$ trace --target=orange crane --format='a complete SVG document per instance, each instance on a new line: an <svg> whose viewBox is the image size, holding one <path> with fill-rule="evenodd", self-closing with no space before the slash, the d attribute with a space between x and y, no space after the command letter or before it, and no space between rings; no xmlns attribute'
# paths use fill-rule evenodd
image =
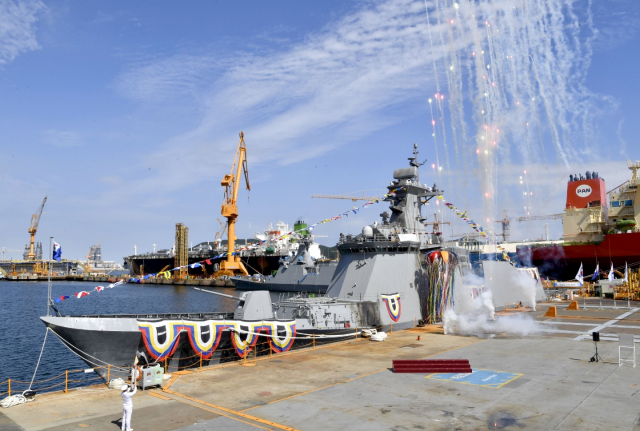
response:
<svg viewBox="0 0 640 431"><path fill-rule="evenodd" d="M47 196L45 196L41 205L37 213L32 215L31 222L28 232L30 235L30 250L27 256L27 260L34 261L36 256L34 250L34 241L37 230L45 204L47 200Z"/></svg>
<svg viewBox="0 0 640 431"><path fill-rule="evenodd" d="M214 276L227 276L243 274L249 275L239 256L234 256L235 248L235 224L238 216L237 199L239 188L239 181L242 174L244 173L246 184L246 189L250 191L246 154L246 145L244 141L244 133L240 131L240 141L234 159L230 174L224 176L221 182L221 186L225 187L224 200L221 209L221 213L223 217L227 218L227 232L228 236L227 253L227 259L220 262L220 269Z"/></svg>

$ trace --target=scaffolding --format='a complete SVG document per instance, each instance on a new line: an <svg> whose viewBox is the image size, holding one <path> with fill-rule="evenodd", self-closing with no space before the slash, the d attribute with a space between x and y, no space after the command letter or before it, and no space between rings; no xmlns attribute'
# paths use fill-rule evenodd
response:
<svg viewBox="0 0 640 431"><path fill-rule="evenodd" d="M174 273L174 278L179 279L185 279L188 273L188 258L189 254L188 245L189 228L182 223L176 223L175 250L175 268L179 268Z"/></svg>

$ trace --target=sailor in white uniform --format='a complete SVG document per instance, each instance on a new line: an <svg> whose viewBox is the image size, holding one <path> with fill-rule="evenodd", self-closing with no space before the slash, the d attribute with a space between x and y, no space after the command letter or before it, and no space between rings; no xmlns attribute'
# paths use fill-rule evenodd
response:
<svg viewBox="0 0 640 431"><path fill-rule="evenodd" d="M134 431L131 427L131 418L133 406L132 400L132 396L136 393L137 389L135 384L130 385L126 384L122 386L123 411L122 426L122 431Z"/></svg>

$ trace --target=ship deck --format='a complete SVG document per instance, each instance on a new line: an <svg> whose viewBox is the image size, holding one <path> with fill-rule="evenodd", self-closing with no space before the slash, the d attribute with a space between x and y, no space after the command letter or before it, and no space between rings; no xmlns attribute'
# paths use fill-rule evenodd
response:
<svg viewBox="0 0 640 431"><path fill-rule="evenodd" d="M631 303L631 309L625 309L626 301L617 301L615 310L611 301L605 301L601 310L597 300L588 300L589 309L565 310L568 302L539 305L538 311L529 313L545 331L538 335L523 337L501 334L489 337L443 335L441 327L433 326L393 332L384 343L375 343L362 339L262 358L252 367L242 367L235 363L174 376L165 390L153 389L135 394L132 427L138 431L188 430L195 431L214 429L237 430L272 429L324 430L329 429L373 430L522 428L572 430L621 429L640 430L640 369L628 366L618 367L617 333L633 333L640 342L640 303ZM0 428L10 430L61 430L87 428L95 430L115 430L120 426L121 400L119 391L97 386L70 391L38 395L36 402L1 410ZM393 374L391 360L400 358L468 359L477 374L459 375ZM605 362L589 363L594 347L589 334L593 329L601 332L599 352ZM553 319L543 316L551 304L557 306L559 316Z"/></svg>

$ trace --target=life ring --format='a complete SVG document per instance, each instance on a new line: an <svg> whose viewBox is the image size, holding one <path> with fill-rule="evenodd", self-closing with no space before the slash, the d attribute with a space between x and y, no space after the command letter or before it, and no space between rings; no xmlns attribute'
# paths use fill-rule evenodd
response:
<svg viewBox="0 0 640 431"><path fill-rule="evenodd" d="M142 377L142 370L140 366L137 366L136 368L137 374L136 378L136 382L140 381Z"/></svg>
<svg viewBox="0 0 640 431"><path fill-rule="evenodd" d="M214 263L213 266L213 270L214 272L218 272L220 267L219 263Z"/></svg>

